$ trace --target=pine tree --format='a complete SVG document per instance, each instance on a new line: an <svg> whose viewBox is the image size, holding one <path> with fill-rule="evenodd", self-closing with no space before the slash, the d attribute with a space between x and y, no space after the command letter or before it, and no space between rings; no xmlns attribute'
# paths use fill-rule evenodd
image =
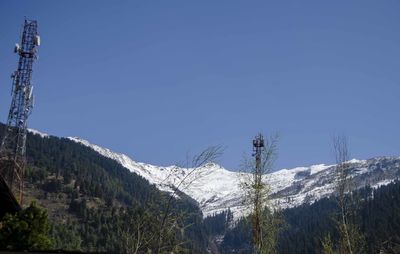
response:
<svg viewBox="0 0 400 254"><path fill-rule="evenodd" d="M33 202L30 206L13 215L9 214L6 214L0 224L0 249L5 250L46 250L52 247L52 240L49 235L49 224L46 210L38 206Z"/></svg>

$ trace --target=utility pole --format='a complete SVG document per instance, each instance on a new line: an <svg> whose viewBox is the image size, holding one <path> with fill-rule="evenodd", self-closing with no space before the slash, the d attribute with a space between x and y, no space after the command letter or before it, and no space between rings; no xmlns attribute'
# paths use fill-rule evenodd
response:
<svg viewBox="0 0 400 254"><path fill-rule="evenodd" d="M33 63L37 58L37 48L40 44L40 38L37 31L37 21L33 20L25 20L21 37L21 43L15 45L14 52L18 54L19 58L17 70L11 76L13 81L12 86L12 99L4 134L0 148L0 174L9 189L19 200L22 205L24 179L24 175L26 164L26 149L27 121L34 104L32 78L32 69Z"/></svg>

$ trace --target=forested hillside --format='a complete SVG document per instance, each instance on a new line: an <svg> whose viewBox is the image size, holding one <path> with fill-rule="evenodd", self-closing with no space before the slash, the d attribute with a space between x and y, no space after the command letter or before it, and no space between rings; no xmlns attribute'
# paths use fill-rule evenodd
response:
<svg viewBox="0 0 400 254"><path fill-rule="evenodd" d="M29 132L27 143L28 168L26 174L24 206L28 206L32 201L36 201L48 211L52 249L128 253L141 253L151 250L159 249L161 253L171 251L193 253L251 253L251 226L247 217L234 221L230 210L204 219L195 201L181 193L169 203L170 195L160 191L143 178L129 171L114 160L102 156L90 148L68 139L35 135ZM388 185L375 189L367 187L353 193L354 200L359 200L355 209L355 221L362 231L366 240L365 252L374 253L384 250L388 253L400 253L400 184L398 180ZM329 234L335 244L339 236L336 225L337 205L335 198L325 198L310 205L306 204L279 212L285 225L279 236L278 249L280 253L322 253L322 240Z"/></svg>
<svg viewBox="0 0 400 254"><path fill-rule="evenodd" d="M396 181L386 186L382 186L378 189L374 189L367 187L359 190L353 193L353 199L361 201L355 206L355 222L363 233L366 241L365 253L400 253L400 181ZM279 237L278 249L279 253L323 253L323 248L321 243L325 236L330 235L333 242L337 242L339 236L336 225L337 221L338 212L337 202L334 197L321 199L312 205L304 204L298 207L281 211L281 215L286 224ZM227 231L220 247L223 253L251 253L251 229L248 218L243 218L237 222L236 226Z"/></svg>
<svg viewBox="0 0 400 254"><path fill-rule="evenodd" d="M39 204L48 210L54 249L93 251L105 251L122 252L129 248L138 247L140 252L157 247L165 250L179 250L186 249L193 253L202 253L206 251L208 239L203 225L201 212L191 199L180 193L180 199L172 199L168 202L170 195L161 192L141 177L132 173L113 160L103 157L91 149L64 138L51 137L43 137L29 133L27 141L27 150L28 168L26 174L24 205L29 205L31 201L37 200ZM0 133L4 133L2 124Z"/></svg>

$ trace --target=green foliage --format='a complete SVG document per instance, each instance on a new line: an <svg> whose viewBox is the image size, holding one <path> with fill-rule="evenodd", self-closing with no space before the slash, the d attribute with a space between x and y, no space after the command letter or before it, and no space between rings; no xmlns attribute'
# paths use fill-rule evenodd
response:
<svg viewBox="0 0 400 254"><path fill-rule="evenodd" d="M224 211L218 214L205 218L203 224L206 230L208 235L214 235L212 236L220 235L224 235L227 230L229 229L229 225L233 222L233 215L229 208L227 211Z"/></svg>
<svg viewBox="0 0 400 254"><path fill-rule="evenodd" d="M400 180L374 190L368 187L359 190L353 193L353 200L362 200L355 208L355 215L351 221L349 231L352 235L354 240L353 245L360 253L399 253L400 247ZM344 251L340 246L340 235L335 214L338 210L338 206L335 198L324 198L310 205L304 204L299 207L283 210L282 215L287 226L279 235L278 242L278 253L325 253L339 253ZM222 253L251 253L251 246L247 243L251 242L251 232L250 225L247 218L237 221L236 227L228 230L221 245L224 250Z"/></svg>
<svg viewBox="0 0 400 254"><path fill-rule="evenodd" d="M352 251L352 253L357 254L361 254L365 253L365 239L363 235L360 231L358 226L352 223L349 223L345 226L347 226L347 230L350 236L349 239L350 244ZM341 233L339 239L338 253L343 254L351 253L350 252L346 240L348 240L343 237L344 235L344 226L343 224L339 224L338 228Z"/></svg>
<svg viewBox="0 0 400 254"><path fill-rule="evenodd" d="M251 234L252 230L249 217L244 217L237 221L235 227L231 228L227 231L221 244L220 249L221 253L227 254L232 253L251 253L252 249L252 236Z"/></svg>
<svg viewBox="0 0 400 254"><path fill-rule="evenodd" d="M264 143L255 154L255 160L245 157L242 166L244 171L250 174L242 174L241 187L244 194L244 204L252 211L251 215L252 233L253 253L260 254L276 254L277 240L280 224L274 214L268 211L268 207L272 207L269 201L271 187L263 179L264 176L271 171L273 163L277 155L277 148L278 136L276 135L264 140L261 134L252 142L261 143Z"/></svg>
<svg viewBox="0 0 400 254"><path fill-rule="evenodd" d="M72 250L78 251L82 249L81 245L82 243L81 235L79 233L79 228L76 224L69 221L65 224L60 224L56 223L52 223L50 232L53 239L54 245L56 248L54 249L60 249L70 251L74 251Z"/></svg>
<svg viewBox="0 0 400 254"><path fill-rule="evenodd" d="M279 232L283 229L284 224L284 220L280 213L278 211L272 212L268 209L264 209L263 214L264 219L263 222L262 228L264 232L264 236L262 249L260 253L263 254L273 254L277 253L277 249Z"/></svg>
<svg viewBox="0 0 400 254"><path fill-rule="evenodd" d="M42 137L28 133L27 150L28 168L26 173L27 189L39 203L45 204L49 212L51 228L50 233L54 240L54 249L89 251L98 252L124 252L121 245L121 235L131 233L132 228L142 227L141 223L146 221L146 237L150 237L160 230L160 225L169 195L161 192L142 177L132 173L115 161L100 155L92 149L67 139L54 137ZM208 238L203 223L201 212L194 201L179 192L180 199L173 198L170 206L168 220L162 234L162 246L164 251L177 251L189 250L194 253L206 253ZM146 248L153 249L156 245L154 239L144 244L140 251ZM153 234L147 234L151 230Z"/></svg>
<svg viewBox="0 0 400 254"><path fill-rule="evenodd" d="M323 250L323 253L326 254L335 254L334 250L333 249L333 245L332 240L330 234L327 234L321 242Z"/></svg>
<svg viewBox="0 0 400 254"><path fill-rule="evenodd" d="M28 208L22 210L15 215L7 214L5 215L0 223L0 249L5 250L44 250L52 248L52 242L49 236L49 225L47 211L37 206L36 203L32 203Z"/></svg>
<svg viewBox="0 0 400 254"><path fill-rule="evenodd" d="M144 253L149 250L153 251L158 243L154 238L154 232L160 231L160 224L166 209L167 194L161 192L141 177L130 172L115 161L101 156L91 149L71 141L54 137L44 138L29 133L27 143L28 166L26 190L41 203L49 204L50 232L55 249L121 253L131 253L139 238L141 243L137 253ZM235 227L229 227L232 217L230 212L215 215L203 220L199 209L193 200L183 195L178 199L173 199L161 243L161 252L188 253L206 253L210 241L224 235L223 241L217 244L221 253L252 253L252 232L248 217L235 222ZM364 233L366 242L365 253L398 253L400 248L400 184L397 182L376 190L366 188L356 193L362 201L357 210L353 223ZM332 215L338 208L334 199L323 199L311 205L305 205L282 211L281 215L288 226L280 233L277 241L279 253L323 253L322 236L330 234L333 250L339 250L339 233ZM20 247L22 240L14 235L22 232L27 223L8 215L6 224L2 221L1 236L1 248L40 249L52 248L46 242L47 233L37 234L30 239L44 244L36 247ZM25 245L30 242L24 240Z"/></svg>

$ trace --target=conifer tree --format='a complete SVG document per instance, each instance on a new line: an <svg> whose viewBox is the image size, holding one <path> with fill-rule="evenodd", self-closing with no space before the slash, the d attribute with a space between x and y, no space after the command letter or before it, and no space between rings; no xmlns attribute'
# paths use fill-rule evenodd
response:
<svg viewBox="0 0 400 254"><path fill-rule="evenodd" d="M49 225L47 212L44 208L40 208L34 201L30 206L13 215L9 214L6 214L0 223L0 249L5 250L46 250L52 248L52 240L49 235Z"/></svg>

